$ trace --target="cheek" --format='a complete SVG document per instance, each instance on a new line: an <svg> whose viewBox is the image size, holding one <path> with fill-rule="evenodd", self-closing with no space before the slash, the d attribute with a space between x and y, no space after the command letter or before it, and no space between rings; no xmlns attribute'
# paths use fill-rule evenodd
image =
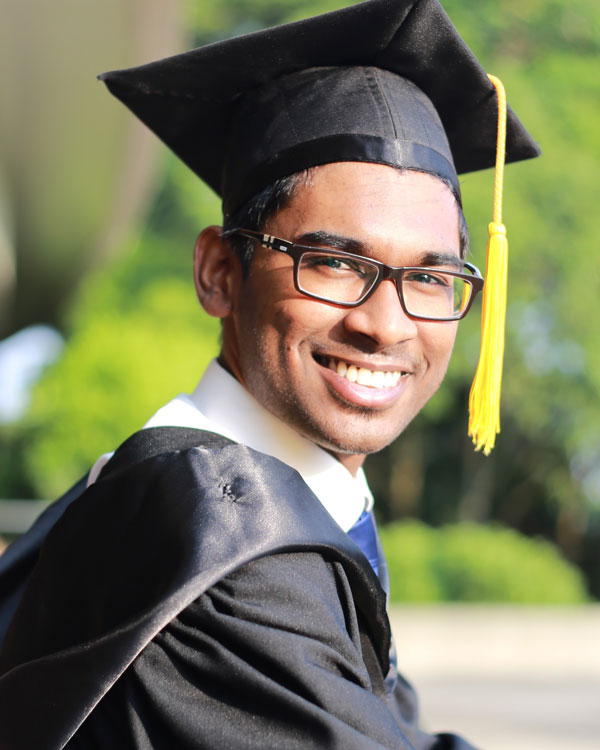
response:
<svg viewBox="0 0 600 750"><path fill-rule="evenodd" d="M424 348L424 353L428 361L429 366L435 369L443 367L445 371L452 352L456 336L458 324L457 322L449 322L447 323L427 323L423 324L422 337Z"/></svg>
<svg viewBox="0 0 600 750"><path fill-rule="evenodd" d="M261 314L261 320L264 327L273 330L274 334L286 339L289 345L292 346L302 341L309 341L316 337L320 339L324 336L328 336L330 332L339 322L340 315L338 310L322 303L305 298L300 298L283 300L263 310Z"/></svg>
<svg viewBox="0 0 600 750"><path fill-rule="evenodd" d="M282 376L289 382L306 383L314 368L313 351L326 347L332 338L340 317L339 310L305 298L286 300L262 310L256 336L258 353L262 361L268 362L272 369L270 376L273 380Z"/></svg>

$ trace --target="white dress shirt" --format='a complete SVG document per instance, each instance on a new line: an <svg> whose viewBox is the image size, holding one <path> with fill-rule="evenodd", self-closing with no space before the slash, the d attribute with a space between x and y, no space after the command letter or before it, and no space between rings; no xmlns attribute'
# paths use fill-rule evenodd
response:
<svg viewBox="0 0 600 750"><path fill-rule="evenodd" d="M192 395L180 394L156 412L143 428L173 426L197 428L218 434L278 459L297 470L307 484L333 518L344 531L349 531L365 508L370 509L373 501L363 470L359 469L355 477L334 457L298 433L267 410L232 376L213 359ZM93 483L112 454L106 454L98 459L89 475L88 484Z"/></svg>

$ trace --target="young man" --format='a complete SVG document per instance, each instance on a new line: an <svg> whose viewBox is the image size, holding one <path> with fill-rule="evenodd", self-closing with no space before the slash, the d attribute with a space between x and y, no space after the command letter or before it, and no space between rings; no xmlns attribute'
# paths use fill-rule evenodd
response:
<svg viewBox="0 0 600 750"><path fill-rule="evenodd" d="M470 748L455 735L427 735L418 728L415 695L397 672L386 610L387 573L373 522L370 494L361 469L364 457L392 442L434 393L446 371L457 327L483 281L464 259L467 243L456 172L491 165L495 157L495 105L492 87L435 0L372 0L342 11L205 48L144 67L105 75L106 84L223 197L225 229L209 226L197 238L194 281L204 310L223 320L222 351L191 396L176 397L111 456L99 460L84 483L62 499L8 558L6 580L22 565L36 563L24 589L13 586L18 603L0 660L0 745L9 748ZM536 155L536 146L511 113L509 121L509 159Z"/></svg>

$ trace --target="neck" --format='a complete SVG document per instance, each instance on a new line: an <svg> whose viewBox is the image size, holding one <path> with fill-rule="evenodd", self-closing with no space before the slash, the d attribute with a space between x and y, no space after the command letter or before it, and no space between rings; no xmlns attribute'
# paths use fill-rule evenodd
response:
<svg viewBox="0 0 600 750"><path fill-rule="evenodd" d="M242 386L248 390L240 370L236 365L236 359L233 357L223 348L217 359L219 365L237 380Z"/></svg>
<svg viewBox="0 0 600 750"><path fill-rule="evenodd" d="M328 451L347 469L352 476L355 476L364 463L366 456L363 454L344 454L336 453L332 451Z"/></svg>
<svg viewBox="0 0 600 750"><path fill-rule="evenodd" d="M354 477L362 466L366 457L364 454L358 454L336 453L336 451L324 449L337 459L347 470ZM236 358L229 353L224 346L217 360L221 366L233 376L242 386L248 390L240 370L236 365Z"/></svg>

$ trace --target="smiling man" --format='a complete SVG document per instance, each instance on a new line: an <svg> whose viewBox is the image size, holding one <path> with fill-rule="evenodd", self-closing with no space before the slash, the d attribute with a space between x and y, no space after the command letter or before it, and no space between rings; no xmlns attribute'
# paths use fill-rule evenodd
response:
<svg viewBox="0 0 600 750"><path fill-rule="evenodd" d="M196 247L197 290L207 312L223 318L223 349L220 362L263 406L302 435L333 454L354 475L367 454L379 450L394 440L437 389L446 371L456 332L457 321L421 320L405 311L398 296L401 290L405 304L422 305L421 315L436 315L441 303L441 317L455 316L453 282L461 280L438 272L462 272L458 204L449 187L432 175L370 163L346 162L318 166L296 189L290 201L260 228L265 234L325 250L338 249L353 255L333 257L335 268L309 258L301 263L295 286L291 255L262 247L260 235L246 278L228 240L241 233L233 230L224 242L219 227L210 227L201 234ZM382 281L360 305L344 306L364 298L370 268L356 268L356 254L391 267L427 267L431 272L408 271L401 278ZM306 290L318 297L332 297L327 303L296 288L303 283ZM423 287L416 299L415 286ZM373 265L373 281L379 269Z"/></svg>
<svg viewBox="0 0 600 750"><path fill-rule="evenodd" d="M372 0L341 11L217 44L138 68L103 75L106 85L223 197L224 227L206 227L196 241L194 271L197 294L206 312L222 320L222 349L192 394L176 396L113 454L108 454L3 557L1 575L11 593L0 619L7 632L0 660L0 745L9 748L186 748L467 750L472 746L453 734L430 735L419 729L415 695L399 675L386 612L387 573L374 522L371 496L361 467L366 456L393 441L436 391L446 372L458 325L483 283L477 269L465 260L468 243L456 173L493 165L496 155L496 106L494 88L435 0ZM509 111L507 154L513 160L537 155L537 146Z"/></svg>

